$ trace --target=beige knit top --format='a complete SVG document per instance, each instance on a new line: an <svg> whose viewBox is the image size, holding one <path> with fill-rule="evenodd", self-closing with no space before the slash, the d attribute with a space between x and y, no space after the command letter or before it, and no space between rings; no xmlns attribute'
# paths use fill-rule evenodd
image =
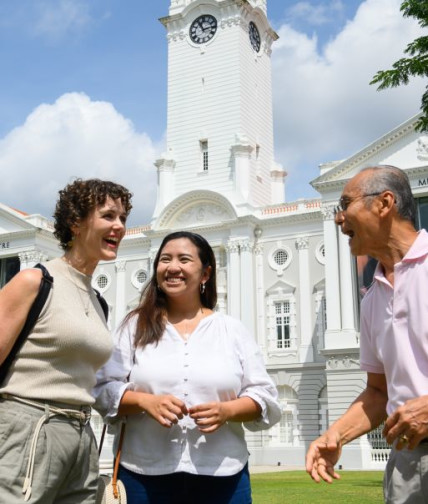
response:
<svg viewBox="0 0 428 504"><path fill-rule="evenodd" d="M19 352L0 391L29 399L51 401L77 405L88 405L94 402L91 392L96 382L95 373L108 359L112 350L112 341L101 306L91 286L91 277L83 274L71 267L61 259L57 258L44 264L55 280L47 301L34 328Z"/></svg>

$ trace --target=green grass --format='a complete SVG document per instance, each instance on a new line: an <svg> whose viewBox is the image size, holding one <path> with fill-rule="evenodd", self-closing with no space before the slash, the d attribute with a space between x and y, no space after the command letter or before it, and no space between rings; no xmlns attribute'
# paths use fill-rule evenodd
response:
<svg viewBox="0 0 428 504"><path fill-rule="evenodd" d="M377 471L340 471L341 479L334 481L331 485L324 483L315 484L305 471L287 471L274 473L252 474L251 479L253 499L253 504L344 504L383 504L382 480L383 472Z"/></svg>

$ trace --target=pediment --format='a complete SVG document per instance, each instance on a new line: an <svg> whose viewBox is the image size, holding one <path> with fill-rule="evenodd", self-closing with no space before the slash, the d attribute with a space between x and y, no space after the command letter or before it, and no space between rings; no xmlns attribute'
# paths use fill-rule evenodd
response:
<svg viewBox="0 0 428 504"><path fill-rule="evenodd" d="M320 291L325 291L325 278L324 278L318 282L314 285L313 290L314 293Z"/></svg>
<svg viewBox="0 0 428 504"><path fill-rule="evenodd" d="M364 168L371 165L383 164L396 166L407 171L413 187L418 187L420 179L425 180L428 176L428 134L415 131L415 125L421 114L418 114L345 160L331 164L330 168L310 183L313 187L322 194L341 190L346 182Z"/></svg>
<svg viewBox="0 0 428 504"><path fill-rule="evenodd" d="M7 206L0 203L0 234L4 234L13 233L34 229L34 226L27 222L26 215L19 212Z"/></svg>
<svg viewBox="0 0 428 504"><path fill-rule="evenodd" d="M156 229L184 229L197 226L221 225L222 223L232 221L236 219L236 213L229 201L220 194L210 191L192 191L181 196L169 204L163 211L159 217L154 227Z"/></svg>
<svg viewBox="0 0 428 504"><path fill-rule="evenodd" d="M281 297L287 294L293 294L296 288L296 286L292 284L286 282L282 280L280 280L277 282L266 291L267 296L276 296Z"/></svg>

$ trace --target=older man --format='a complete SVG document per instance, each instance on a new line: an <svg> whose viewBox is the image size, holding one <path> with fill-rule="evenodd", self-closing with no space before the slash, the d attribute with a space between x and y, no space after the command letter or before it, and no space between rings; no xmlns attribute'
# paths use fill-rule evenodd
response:
<svg viewBox="0 0 428 504"><path fill-rule="evenodd" d="M345 185L334 220L348 238L352 255L370 255L378 260L373 282L361 304L361 334L360 365L367 373L367 385L343 416L333 423L325 433L311 444L306 457L306 470L316 482L323 480L330 483L340 477L333 469L341 454L342 446L374 428L386 419L383 433L388 443L393 445L384 477L384 495L386 503L424 504L428 502L428 264L428 233L424 230L417 232L414 226L415 216L415 205L408 179L404 172L393 166L377 166L364 169Z"/></svg>

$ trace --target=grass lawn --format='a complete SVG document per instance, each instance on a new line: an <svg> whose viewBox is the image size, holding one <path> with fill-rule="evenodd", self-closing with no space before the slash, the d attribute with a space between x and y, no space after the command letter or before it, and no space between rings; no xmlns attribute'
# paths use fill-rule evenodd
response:
<svg viewBox="0 0 428 504"><path fill-rule="evenodd" d="M323 483L317 484L310 479L305 471L286 471L251 475L253 504L344 504L383 504L382 482L383 472L379 471L340 471L341 479L334 481L331 485Z"/></svg>

